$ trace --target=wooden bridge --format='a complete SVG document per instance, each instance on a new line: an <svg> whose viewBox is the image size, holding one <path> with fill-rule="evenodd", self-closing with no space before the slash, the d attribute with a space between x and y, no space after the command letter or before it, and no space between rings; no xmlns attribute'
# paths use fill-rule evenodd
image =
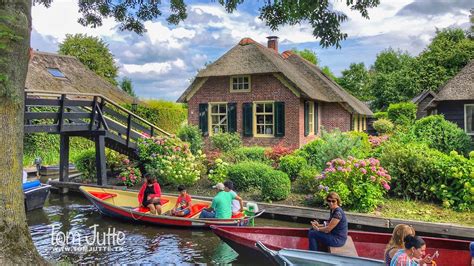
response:
<svg viewBox="0 0 474 266"><path fill-rule="evenodd" d="M112 101L101 95L78 93L65 93L25 90L25 109L24 124L25 134L43 132L60 135L60 181L68 182L69 172L69 144L71 136L78 136L87 138L95 142L96 156L97 180L98 185L107 185L106 168L105 147L109 148L132 158L137 158L137 142L139 138L161 135L170 136L168 133Z"/></svg>

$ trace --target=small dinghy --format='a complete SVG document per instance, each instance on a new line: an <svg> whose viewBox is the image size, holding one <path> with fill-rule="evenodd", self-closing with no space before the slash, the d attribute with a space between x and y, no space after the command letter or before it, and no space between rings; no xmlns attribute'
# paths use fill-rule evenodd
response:
<svg viewBox="0 0 474 266"><path fill-rule="evenodd" d="M212 202L192 199L192 208L190 214L184 217L180 217L168 215L175 205L178 197L163 194L161 195L162 215L157 215L150 213L148 208L140 207L138 203L138 193L136 192L85 186L81 186L79 189L95 206L100 212L104 215L123 220L135 222L136 221L143 222L155 225L197 228L207 228L212 225L219 225L244 226L249 224L252 220L261 215L262 211L252 216L242 216L229 219L200 219L199 216L202 210L210 206Z"/></svg>
<svg viewBox="0 0 474 266"><path fill-rule="evenodd" d="M256 245L260 250L270 261L276 265L288 266L295 265L312 265L335 266L357 266L361 265L368 266L381 266L385 265L384 261L365 258L346 256L340 255L317 251L312 251L292 249L282 249L278 251L269 250L261 241L257 241Z"/></svg>
<svg viewBox="0 0 474 266"><path fill-rule="evenodd" d="M36 180L23 183L24 200L25 210L30 211L37 209L43 208L45 202L49 195L51 186L46 184L42 184L39 180Z"/></svg>

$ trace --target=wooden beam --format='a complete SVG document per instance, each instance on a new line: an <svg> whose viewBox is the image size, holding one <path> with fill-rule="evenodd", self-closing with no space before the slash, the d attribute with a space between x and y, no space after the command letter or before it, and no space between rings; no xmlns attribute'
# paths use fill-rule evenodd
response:
<svg viewBox="0 0 474 266"><path fill-rule="evenodd" d="M61 97L61 101L58 120L58 131L61 132L62 132L63 128L64 120L63 114L64 115L65 108L66 94L62 94Z"/></svg>
<svg viewBox="0 0 474 266"><path fill-rule="evenodd" d="M69 136L65 134L61 134L60 137L60 160L59 179L60 181L67 182L69 181ZM67 193L69 191L65 190L60 191L63 193Z"/></svg>
<svg viewBox="0 0 474 266"><path fill-rule="evenodd" d="M129 146L130 141L131 127L131 122L132 122L131 118L132 118L131 114L128 115L127 124L126 140L126 144L128 148Z"/></svg>
<svg viewBox="0 0 474 266"><path fill-rule="evenodd" d="M61 102L61 100L59 99L41 99L27 98L25 101L25 105L30 106L56 106L54 107L60 106Z"/></svg>
<svg viewBox="0 0 474 266"><path fill-rule="evenodd" d="M96 166L97 172L96 170L97 184L100 185L106 185L107 183L106 168L105 145L105 136L101 135L97 136L96 137L95 143L96 153Z"/></svg>
<svg viewBox="0 0 474 266"><path fill-rule="evenodd" d="M96 113L97 107L97 96L94 96L93 104L93 108L90 116L90 121L89 130L92 130L94 122L95 122Z"/></svg>
<svg viewBox="0 0 474 266"><path fill-rule="evenodd" d="M58 119L58 112L25 112L25 120L40 119Z"/></svg>

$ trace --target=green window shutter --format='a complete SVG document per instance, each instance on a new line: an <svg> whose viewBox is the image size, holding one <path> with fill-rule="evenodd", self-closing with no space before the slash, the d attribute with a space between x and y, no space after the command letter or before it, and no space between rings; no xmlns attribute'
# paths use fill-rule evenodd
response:
<svg viewBox="0 0 474 266"><path fill-rule="evenodd" d="M318 102L315 101L314 104L314 134L317 135L318 133L319 126L318 113L319 109L318 111Z"/></svg>
<svg viewBox="0 0 474 266"><path fill-rule="evenodd" d="M283 102L275 102L275 136L278 137L283 137L285 134L285 103Z"/></svg>
<svg viewBox="0 0 474 266"><path fill-rule="evenodd" d="M235 103L228 103L227 108L227 117L228 127L228 131L232 133L237 131L237 104Z"/></svg>
<svg viewBox="0 0 474 266"><path fill-rule="evenodd" d="M308 136L309 134L309 103L310 102L306 101L304 103L304 136Z"/></svg>
<svg viewBox="0 0 474 266"><path fill-rule="evenodd" d="M203 103L199 104L199 128L204 136L207 136L208 134L208 104L206 103Z"/></svg>
<svg viewBox="0 0 474 266"><path fill-rule="evenodd" d="M251 103L244 103L243 106L243 136L248 137L252 137L253 135L253 104Z"/></svg>

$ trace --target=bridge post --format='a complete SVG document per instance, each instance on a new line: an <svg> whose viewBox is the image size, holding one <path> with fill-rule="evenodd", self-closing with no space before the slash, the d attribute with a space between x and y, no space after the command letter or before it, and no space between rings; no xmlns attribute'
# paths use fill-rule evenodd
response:
<svg viewBox="0 0 474 266"><path fill-rule="evenodd" d="M69 142L70 140L68 135L64 134L60 134L60 162L59 177L59 181L62 182L68 182L69 180ZM60 188L60 193L64 194L68 192L68 188L62 188L61 190Z"/></svg>
<svg viewBox="0 0 474 266"><path fill-rule="evenodd" d="M103 135L98 135L95 140L96 156L96 164L97 174L96 172L97 180L97 184L100 185L107 185L106 167L105 146L105 136Z"/></svg>

